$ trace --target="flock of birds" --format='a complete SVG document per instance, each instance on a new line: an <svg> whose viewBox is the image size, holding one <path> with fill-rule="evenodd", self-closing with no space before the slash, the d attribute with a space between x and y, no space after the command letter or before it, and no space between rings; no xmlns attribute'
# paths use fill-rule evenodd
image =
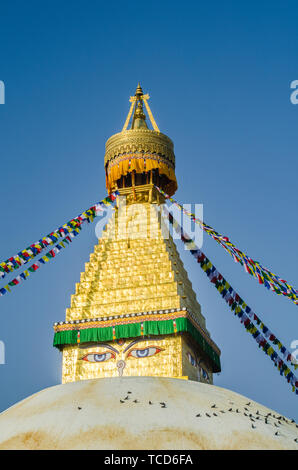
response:
<svg viewBox="0 0 298 470"><path fill-rule="evenodd" d="M244 407L244 411L240 411L240 409L231 407L227 410L219 409L215 403L211 405L210 413L199 413L194 416L197 418L202 418L206 416L208 418L217 417L221 415L219 414L232 413L242 414L251 421L251 429L257 429L258 422L262 422L266 425L274 426L274 428L281 428L285 424L295 425L298 429L298 425L294 419L290 420L280 415L276 415L269 411L267 414L261 414L259 410L252 412L251 406L251 402L247 402ZM130 400L132 392L128 390L126 398L120 399L120 403L123 404ZM161 408L167 408L166 402L158 402ZM278 437L282 435L279 429L276 429L274 435ZM140 403L139 400L135 399L130 401L134 403ZM147 403L150 405L155 405L151 400ZM298 437L293 440L298 444ZM231 405L234 405L233 401L228 403Z"/></svg>
<svg viewBox="0 0 298 470"><path fill-rule="evenodd" d="M130 399L130 394L133 392L129 391L126 393L128 394L124 399L120 399L120 403L124 403L128 400ZM165 408L167 407L165 402L159 402L159 403L161 406L161 408ZM151 405L155 404L153 402L149 400L148 404ZM134 402L132 403L138 403L140 402L136 399L132 401Z"/></svg>
<svg viewBox="0 0 298 470"><path fill-rule="evenodd" d="M268 425L272 425L276 428L281 428L284 423L289 424L295 425L296 429L298 426L294 419L289 420L282 416L278 416L270 412L266 414L261 414L259 410L253 413L250 407L252 402L248 402L244 407L244 412L240 411L239 408L233 409L233 406L227 410L219 410L216 404L211 405L211 409L218 409L217 414L216 412L205 413L205 417L211 418L212 416L216 417L220 415L218 413L241 413L251 421L251 428L256 430L257 426L256 423L261 421ZM274 434L276 436L280 436L281 434L279 430L276 430ZM199 418L204 416L203 414L197 414L196 417ZM298 437L293 440L298 444ZM228 402L233 405L233 402Z"/></svg>
<svg viewBox="0 0 298 470"><path fill-rule="evenodd" d="M285 423L290 425L294 425L298 429L298 425L294 419L290 420L280 415L278 416L270 412L266 414L261 414L259 410L252 412L251 406L251 402L248 402L244 407L244 412L240 411L239 408L234 409L231 407L226 410L219 409L216 404L211 404L211 409L209 413L199 413L194 416L197 418L202 418L206 416L208 418L217 417L221 414L230 413L242 414L250 420L252 429L256 429L258 422L264 422L264 424L274 426L274 428L282 428ZM141 402L137 399L131 400L131 396L132 392L128 390L126 398L120 399L121 404L127 403L129 399L136 404ZM166 402L158 402L161 408L167 408ZM277 429L274 434L277 437L282 435L280 431ZM153 405L156 404L149 400L147 405ZM293 440L298 444L298 437ZM233 401L228 403L231 405L234 405ZM82 407L78 406L78 410L82 410Z"/></svg>

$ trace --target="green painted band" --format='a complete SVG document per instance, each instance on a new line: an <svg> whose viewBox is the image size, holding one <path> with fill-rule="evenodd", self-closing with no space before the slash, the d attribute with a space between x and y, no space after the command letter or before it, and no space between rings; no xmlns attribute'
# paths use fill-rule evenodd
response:
<svg viewBox="0 0 298 470"><path fill-rule="evenodd" d="M201 334L187 318L175 318L177 332L184 332L189 333L211 360L213 368L213 372L220 372L221 368L219 356ZM113 326L99 328L89 328L80 330L80 343L97 342L102 342L113 341ZM174 325L173 320L165 320L161 321L143 321L143 336L154 335L161 335L174 334ZM141 323L132 323L134 324L118 325L115 326L115 333L116 339L121 339L138 337L142 336L141 327ZM70 330L68 331L61 331L55 333L53 345L60 349L67 345L73 345L77 344L77 330Z"/></svg>

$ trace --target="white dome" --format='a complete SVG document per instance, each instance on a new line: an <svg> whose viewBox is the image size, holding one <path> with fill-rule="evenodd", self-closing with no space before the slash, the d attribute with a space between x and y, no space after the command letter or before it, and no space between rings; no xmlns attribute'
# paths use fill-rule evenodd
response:
<svg viewBox="0 0 298 470"><path fill-rule="evenodd" d="M214 386L185 380L153 377L121 377L81 381L47 388L14 405L0 415L0 449L150 449L155 450L172 449L298 449L298 430L296 424L273 411L234 392Z"/></svg>

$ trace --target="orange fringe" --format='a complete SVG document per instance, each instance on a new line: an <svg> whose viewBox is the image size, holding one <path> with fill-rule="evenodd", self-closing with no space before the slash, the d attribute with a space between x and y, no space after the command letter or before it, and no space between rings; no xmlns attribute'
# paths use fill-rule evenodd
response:
<svg viewBox="0 0 298 470"><path fill-rule="evenodd" d="M107 168L107 174L106 183L109 194L112 192L115 187L117 180L126 175L134 170L138 173L149 172L154 169L158 169L160 174L164 174L170 181L167 186L166 191L170 197L173 195L177 189L177 182L174 170L165 164L165 163L147 157L144 162L144 158L133 159L135 158L127 159L123 160L113 166Z"/></svg>

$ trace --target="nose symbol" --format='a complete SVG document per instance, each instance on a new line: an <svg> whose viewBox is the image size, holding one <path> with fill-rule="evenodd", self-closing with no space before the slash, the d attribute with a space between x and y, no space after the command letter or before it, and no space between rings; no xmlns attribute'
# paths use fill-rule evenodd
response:
<svg viewBox="0 0 298 470"><path fill-rule="evenodd" d="M123 374L123 371L126 365L125 361L121 360L119 360L116 365L117 365L118 371L120 378Z"/></svg>

